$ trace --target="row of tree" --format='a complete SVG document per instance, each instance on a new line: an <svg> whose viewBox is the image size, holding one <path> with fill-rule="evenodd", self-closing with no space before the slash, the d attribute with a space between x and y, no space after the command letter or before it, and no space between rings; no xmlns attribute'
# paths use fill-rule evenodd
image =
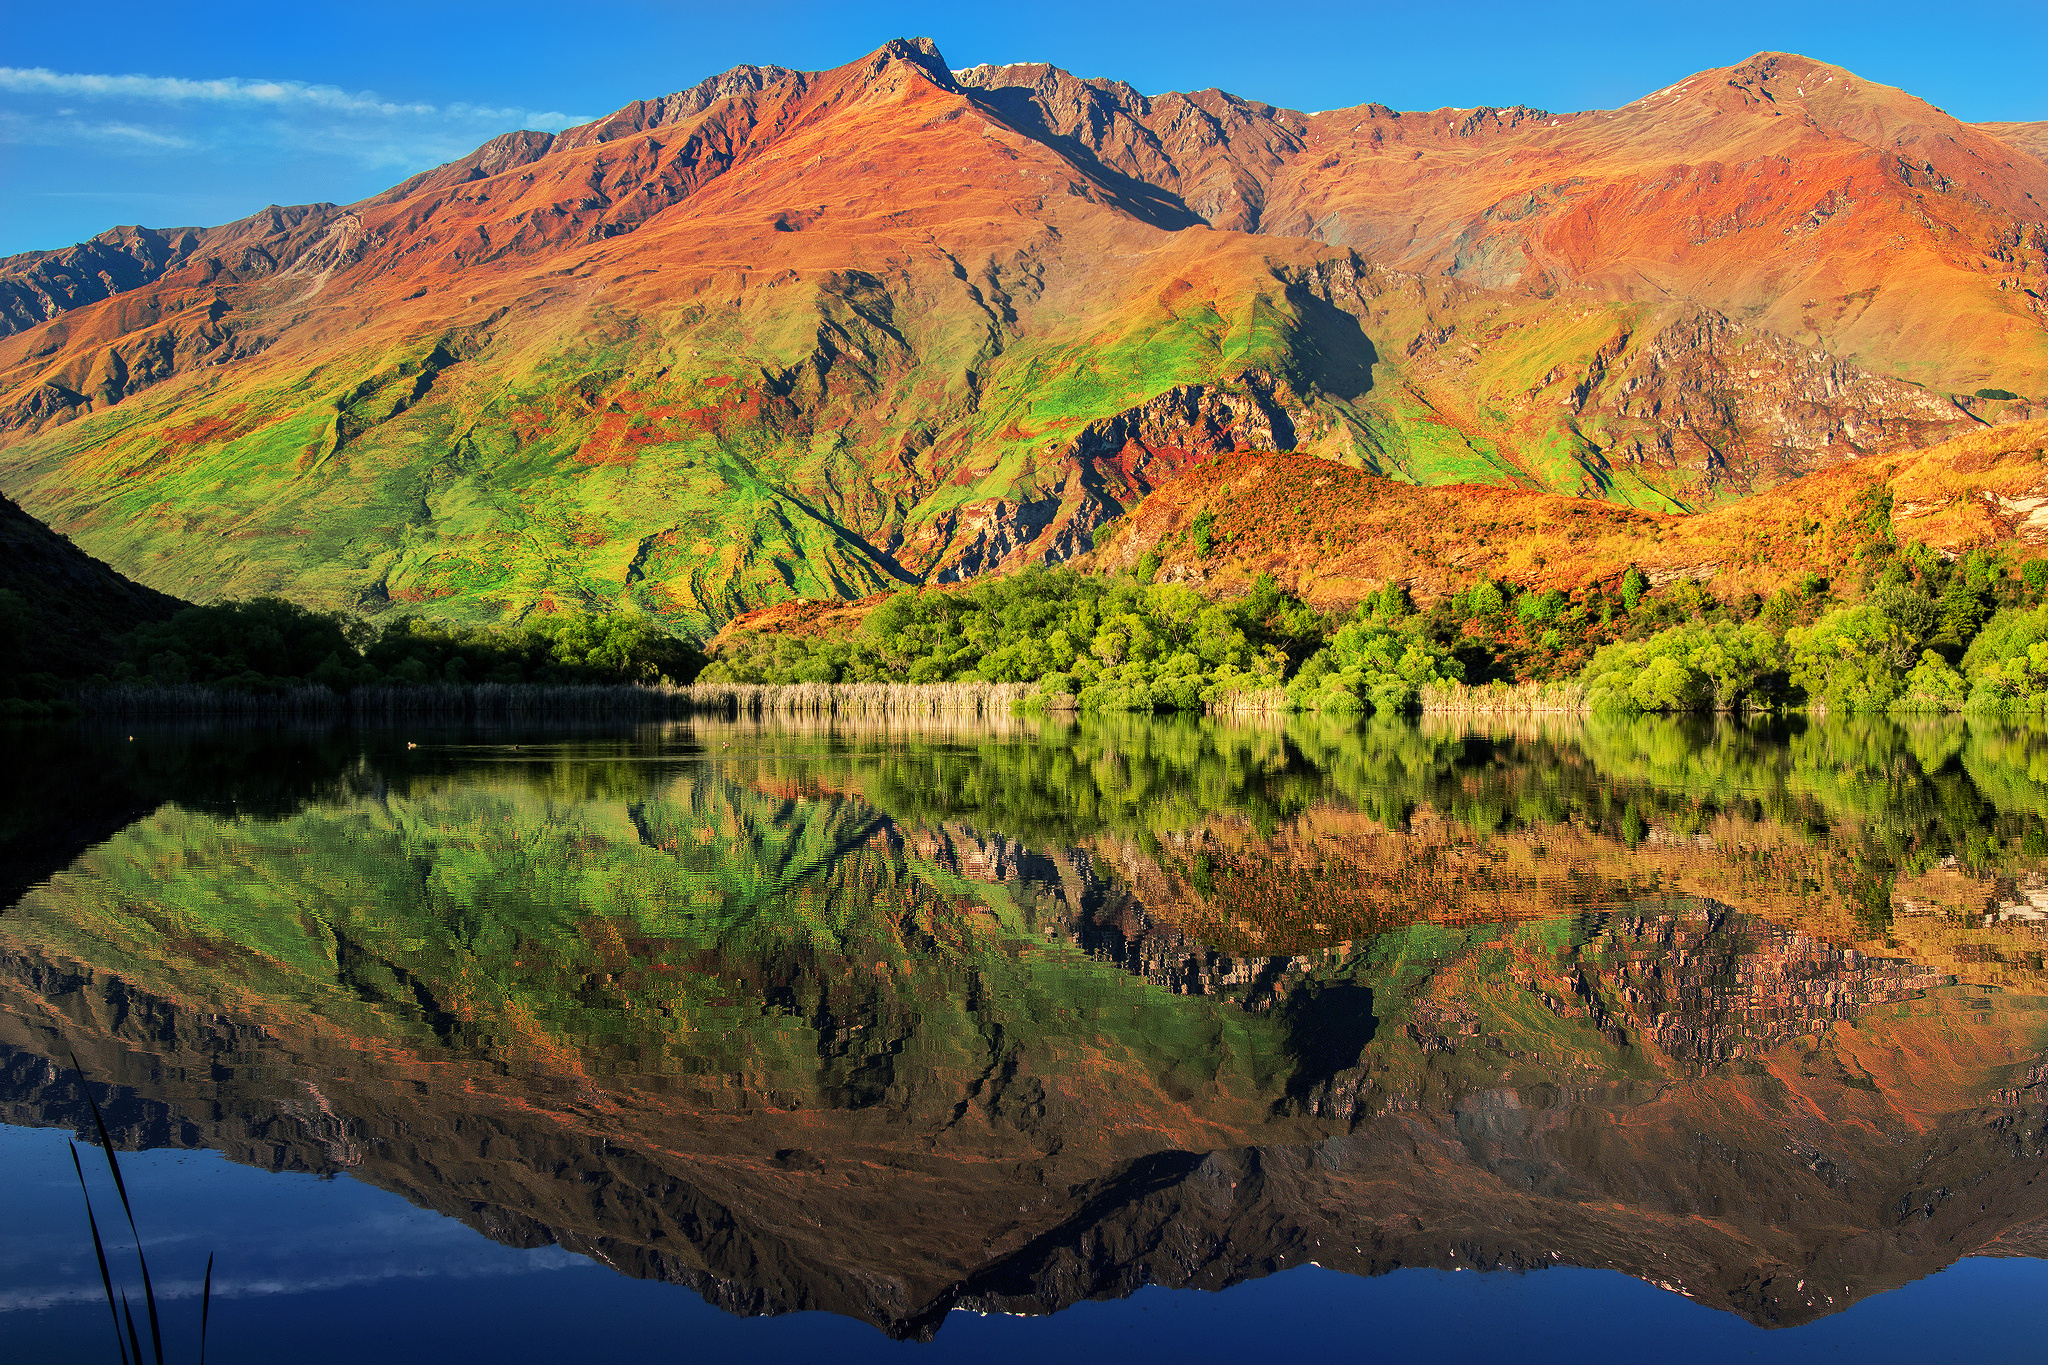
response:
<svg viewBox="0 0 2048 1365"><path fill-rule="evenodd" d="M342 691L377 684L740 682L1023 682L1096 711L1196 710L1256 692L1300 710L1398 712L1432 684L1581 680L1597 710L1682 711L1819 707L1840 711L2048 708L2048 560L2015 565L1995 551L1951 557L1892 538L1888 505L1867 508L1867 538L1848 567L1848 590L1812 575L1771 595L1721 599L1684 577L1655 586L1639 569L1570 591L1483 579L1421 610L1393 583L1345 616L1329 618L1262 575L1242 597L1212 602L1185 585L1041 568L943 590L903 590L879 605L856 630L820 635L744 633L708 662L698 646L635 614L540 616L514 627L484 628L401 617L376 625L270 598L189 608L128 634L104 681L268 689L315 682ZM0 696L55 696L58 680L21 677L16 650L21 604L0 591Z"/></svg>
<svg viewBox="0 0 2048 1365"><path fill-rule="evenodd" d="M1888 506L1874 505L1845 590L1814 574L1770 594L1721 599L1687 577L1656 585L1633 566L1615 582L1567 590L1482 580L1419 611L1395 583L1341 618L1327 619L1263 576L1243 598L1209 603L1185 586L1150 584L1137 577L1095 577L1068 570L1039 570L941 592L904 591L874 611L859 630L822 636L742 636L705 670L707 680L768 683L889 680L1036 682L1045 696L1072 695L1084 710L1196 709L1246 692L1284 688L1292 708L1333 712L1405 710L1431 684L1581 680L1597 709L1649 712L1820 707L1838 711L2048 708L2048 560L2012 565L1999 553L1976 550L1955 558L1891 538Z"/></svg>
<svg viewBox="0 0 2048 1365"><path fill-rule="evenodd" d="M125 638L125 655L107 674L116 683L199 684L262 690L312 682L341 691L376 684L691 682L704 664L700 649L641 616L572 614L539 617L512 628L486 628L400 617L378 626L338 614L316 612L275 597L186 608L164 622L141 627Z"/></svg>

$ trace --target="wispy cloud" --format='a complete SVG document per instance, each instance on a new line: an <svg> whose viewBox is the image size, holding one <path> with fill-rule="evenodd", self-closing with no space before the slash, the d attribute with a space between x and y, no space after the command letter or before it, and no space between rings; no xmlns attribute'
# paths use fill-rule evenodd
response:
<svg viewBox="0 0 2048 1365"><path fill-rule="evenodd" d="M387 101L370 92L349 92L334 86L300 82L232 77L202 80L134 74L123 75L59 72L40 67L24 68L0 66L0 91L21 95L190 105L211 103L303 109L377 118L438 118L466 122L521 122L527 126L557 128L588 119L558 111L482 105L459 102L445 104Z"/></svg>
<svg viewBox="0 0 2048 1365"><path fill-rule="evenodd" d="M454 1261L434 1264L380 1265L342 1271L308 1269L306 1273L243 1278L225 1274L215 1279L212 1292L216 1299L262 1297L374 1285L399 1280L440 1279L471 1280L594 1268L590 1259L554 1246L502 1255L488 1254L475 1262ZM69 1283L17 1285L0 1291L0 1314L39 1310L71 1304L104 1302L104 1287L86 1279ZM154 1283L155 1296L161 1303L201 1297L204 1286L200 1279L165 1278ZM170 1239L157 1238L151 1248Z"/></svg>
<svg viewBox="0 0 2048 1365"><path fill-rule="evenodd" d="M192 147L192 140L171 132L130 122L82 119L71 110L60 110L51 115L38 116L0 110L0 143L47 145L94 143L138 151L155 151Z"/></svg>
<svg viewBox="0 0 2048 1365"><path fill-rule="evenodd" d="M460 101L441 103L384 99L375 93L299 81L229 77L202 80L168 76L66 72L39 67L0 66L0 143L70 148L124 157L176 155L244 166L267 159L339 158L373 170L408 173L464 155L490 136L517 128L557 130L588 119L572 113Z"/></svg>

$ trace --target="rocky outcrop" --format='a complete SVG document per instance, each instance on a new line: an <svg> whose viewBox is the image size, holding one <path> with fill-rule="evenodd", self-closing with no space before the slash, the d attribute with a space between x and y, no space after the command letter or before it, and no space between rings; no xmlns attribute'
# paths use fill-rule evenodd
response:
<svg viewBox="0 0 2048 1365"><path fill-rule="evenodd" d="M1028 564L1057 564L1094 548L1094 531L1115 519L1190 462L1221 453L1294 447L1296 415L1307 408L1276 375L1250 369L1220 384L1178 386L1112 416L1092 422L1046 460L1061 472L1041 497L1026 501L999 499L941 514L907 545L902 557L909 563L934 565L925 571L932 582L951 582Z"/></svg>

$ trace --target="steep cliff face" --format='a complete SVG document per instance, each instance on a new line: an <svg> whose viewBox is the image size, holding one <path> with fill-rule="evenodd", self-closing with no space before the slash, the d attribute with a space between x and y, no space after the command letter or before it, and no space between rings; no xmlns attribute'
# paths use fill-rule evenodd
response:
<svg viewBox="0 0 2048 1365"><path fill-rule="evenodd" d="M1306 116L1213 91L1156 97L1038 65L953 71L920 39L823 73L746 66L561 134L515 133L359 204L278 209L220 229L118 229L77 247L0 261L0 487L115 566L160 589L197 596L270 592L374 615L397 606L476 620L577 606L635 606L694 630L771 601L848 595L1070 557L1191 457L1254 447L1289 448L1415 481L1543 488L1657 509L1715 506L1817 468L2027 416L2048 393L2048 167L2017 145L1831 67L1769 54L1608 112L1344 110Z"/></svg>

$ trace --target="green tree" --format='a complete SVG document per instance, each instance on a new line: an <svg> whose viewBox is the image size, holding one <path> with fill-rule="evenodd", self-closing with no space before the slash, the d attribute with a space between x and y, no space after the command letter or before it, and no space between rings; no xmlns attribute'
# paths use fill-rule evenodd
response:
<svg viewBox="0 0 2048 1365"><path fill-rule="evenodd" d="M1926 637L1916 626L1932 626L1933 611L1920 611L1916 605L1902 612L1888 611L1876 600L1827 613L1810 627L1796 628L1786 634L1792 683L1803 689L1810 703L1846 711L1883 711L1904 694L1906 673L1919 659ZM1894 598L1892 606L1905 606L1904 598Z"/></svg>
<svg viewBox="0 0 2048 1365"><path fill-rule="evenodd" d="M1783 669L1783 645L1768 629L1756 622L1686 622L1641 640L1616 642L1597 651L1581 676L1588 689L1589 705L1601 712L1732 710L1773 704L1777 699L1777 681Z"/></svg>
<svg viewBox="0 0 2048 1365"><path fill-rule="evenodd" d="M1639 567L1631 564L1624 573L1620 585L1620 593L1624 610L1631 614L1635 612L1640 601L1649 588L1649 581Z"/></svg>
<svg viewBox="0 0 2048 1365"><path fill-rule="evenodd" d="M1288 687L1291 701L1300 708L1325 711L1397 714L1411 708L1424 685L1462 680L1462 670L1455 657L1418 631L1406 629L1377 616L1362 605L1354 617L1335 632L1326 646L1308 659Z"/></svg>

